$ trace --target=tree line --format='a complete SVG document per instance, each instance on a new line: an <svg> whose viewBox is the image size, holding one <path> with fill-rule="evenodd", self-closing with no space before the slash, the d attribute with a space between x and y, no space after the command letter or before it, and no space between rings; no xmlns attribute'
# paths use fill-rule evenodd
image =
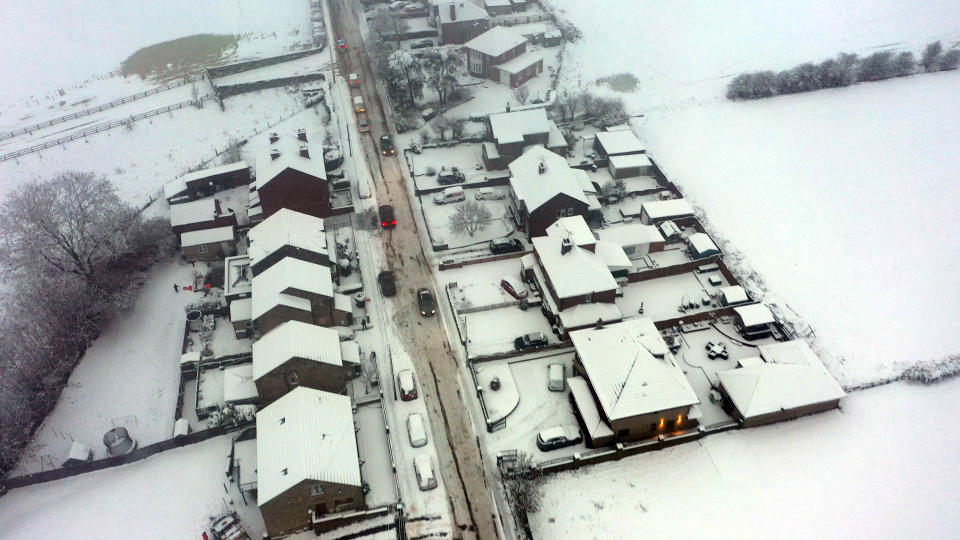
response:
<svg viewBox="0 0 960 540"><path fill-rule="evenodd" d="M109 179L84 172L65 172L53 178L22 183L0 203L0 265L5 285L0 323L0 465L0 475L13 468L36 427L52 411L78 359L111 319L131 306L143 281L143 273L158 259L173 253L174 239L168 223L162 218L144 219L138 210L121 200Z"/></svg>
<svg viewBox="0 0 960 540"><path fill-rule="evenodd" d="M960 66L960 49L954 48L944 51L940 40L927 45L917 62L912 52L880 51L864 57L849 53L841 53L834 59L828 59L818 64L808 62L780 72L766 71L741 74L729 82L727 89L727 100L748 100L829 88L843 87L862 82L867 82L911 75L921 72L928 72L952 70Z"/></svg>

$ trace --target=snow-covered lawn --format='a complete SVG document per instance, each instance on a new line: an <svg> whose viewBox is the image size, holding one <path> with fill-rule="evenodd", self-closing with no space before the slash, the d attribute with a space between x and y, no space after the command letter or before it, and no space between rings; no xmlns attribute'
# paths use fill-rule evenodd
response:
<svg viewBox="0 0 960 540"><path fill-rule="evenodd" d="M449 170L453 167L457 167L465 176L468 183L483 181L485 175L490 174L482 168L482 149L481 144L465 143L450 147L422 149L421 154L406 153L407 159L412 163L416 184L419 189L425 189L441 187L437 181L437 173L444 169ZM433 174L428 176L428 170L432 170Z"/></svg>
<svg viewBox="0 0 960 540"><path fill-rule="evenodd" d="M469 357L510 352L514 351L514 339L527 333L542 332L551 344L559 342L556 335L552 333L549 322L538 307L531 307L525 311L516 306L512 306L471 313L463 316L465 320L464 331L467 341L466 349Z"/></svg>
<svg viewBox="0 0 960 540"><path fill-rule="evenodd" d="M722 277L720 273L706 274L698 274L693 272L627 284L623 288L623 297L616 299L616 304L626 318L638 316L642 307L642 316L651 318L655 321L667 320L710 310L715 308L712 296L718 294L718 289L730 284L724 279L719 286L713 286L707 280L708 276ZM680 311L680 307L684 304L695 303L696 307ZM703 304L705 298L709 303Z"/></svg>
<svg viewBox="0 0 960 540"><path fill-rule="evenodd" d="M488 243L491 239L501 238L510 234L516 229L508 210L509 202L505 199L475 201L476 189L464 189L465 201L456 203L440 204L435 203L433 194L422 196L418 198L423 210L431 235L435 242L447 245L451 248L455 248ZM470 201L478 202L488 210L491 216L484 229L476 232L473 236L451 230L449 223L450 218L461 204ZM493 189L505 194L507 188L501 187Z"/></svg>
<svg viewBox="0 0 960 540"><path fill-rule="evenodd" d="M230 450L231 436L222 436L197 444L164 452L132 464L60 480L12 490L0 499L0 523L4 523L1 535L5 538L75 539L80 538L198 538L209 522L209 517L222 514L226 509L236 509L244 526L253 538L260 538L265 528L255 503L244 505L235 486L230 484L224 475Z"/></svg>
<svg viewBox="0 0 960 540"><path fill-rule="evenodd" d="M855 393L842 402L843 409L772 426L712 435L698 442L548 477L541 511L530 516L535 538L634 538L640 530L646 538L702 537L707 530L712 538L952 538L960 527L960 497L956 473L960 466L960 432L950 427L960 406L960 379L929 387L898 384Z"/></svg>
<svg viewBox="0 0 960 540"><path fill-rule="evenodd" d="M160 264L150 272L137 302L129 313L121 313L87 351L75 369L55 408L38 430L23 455L14 476L57 467L66 459L72 441L80 441L94 449L96 460L107 456L102 437L110 428L125 426L142 447L172 437L178 391L180 353L185 323L184 306L196 300L195 293L188 291L174 292L173 283L193 283L193 268L178 259Z"/></svg>

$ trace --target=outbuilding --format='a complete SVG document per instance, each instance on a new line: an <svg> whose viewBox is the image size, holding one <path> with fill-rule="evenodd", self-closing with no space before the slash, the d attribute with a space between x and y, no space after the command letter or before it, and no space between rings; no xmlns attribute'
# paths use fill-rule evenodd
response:
<svg viewBox="0 0 960 540"><path fill-rule="evenodd" d="M742 286L738 285L730 286L719 288L720 300L722 306L729 306L747 303L751 300Z"/></svg>
<svg viewBox="0 0 960 540"><path fill-rule="evenodd" d="M600 240L616 243L621 246L624 252L628 257L635 258L643 256L650 252L658 252L663 250L665 243L664 239L657 227L638 223L629 223L616 225L598 230L597 235Z"/></svg>
<svg viewBox="0 0 960 540"><path fill-rule="evenodd" d="M184 258L189 262L198 261L208 261L219 260L233 253L236 248L233 225L217 228L186 232L181 235L181 247Z"/></svg>
<svg viewBox="0 0 960 540"><path fill-rule="evenodd" d="M734 307L734 326L743 337L749 340L755 340L772 335L772 326L775 321L774 316L767 306L760 303Z"/></svg>
<svg viewBox="0 0 960 540"><path fill-rule="evenodd" d="M653 165L649 158L646 154L630 154L626 155L611 156L608 165L608 169L612 177L617 179L640 176L651 176L654 172Z"/></svg>
<svg viewBox="0 0 960 540"><path fill-rule="evenodd" d="M694 211L690 204L684 199L675 199L651 201L646 201L642 203L640 213L640 219L645 224L658 224L664 221L685 217L689 217L694 215Z"/></svg>
<svg viewBox="0 0 960 540"><path fill-rule="evenodd" d="M608 131L598 132L595 137L593 148L601 158L645 153L645 148L636 136L631 130L617 130L613 131Z"/></svg>
<svg viewBox="0 0 960 540"><path fill-rule="evenodd" d="M690 235L687 239L688 245L688 252L693 260L720 255L720 250L706 233L698 232Z"/></svg>

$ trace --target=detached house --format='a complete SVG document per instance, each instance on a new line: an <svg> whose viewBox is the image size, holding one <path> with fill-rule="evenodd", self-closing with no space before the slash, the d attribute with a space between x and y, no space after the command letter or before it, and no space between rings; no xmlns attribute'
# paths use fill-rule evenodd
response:
<svg viewBox="0 0 960 540"><path fill-rule="evenodd" d="M478 5L468 0L434 0L432 7L432 15L439 34L439 45L464 44L486 31L489 27L489 17L486 11Z"/></svg>
<svg viewBox="0 0 960 540"><path fill-rule="evenodd" d="M248 234L249 244L248 252L253 273L258 274L284 258L288 257L328 267L330 263L327 247L327 238L323 219L284 208L278 211L251 229Z"/></svg>
<svg viewBox="0 0 960 540"><path fill-rule="evenodd" d="M253 378L263 404L270 404L298 386L340 394L345 392L347 373L341 358L341 349L338 332L332 329L296 321L290 321L282 324L253 344Z"/></svg>
<svg viewBox="0 0 960 540"><path fill-rule="evenodd" d="M329 217L331 208L328 185L322 149L310 147L306 141L292 138L285 141L276 140L273 146L256 159L256 198L259 202L260 209L256 212L258 219L261 213L264 219L284 208L321 218Z"/></svg>
<svg viewBox="0 0 960 540"><path fill-rule="evenodd" d="M256 464L257 500L268 534L276 539L314 525L315 521L322 518L335 519L337 514L365 508L357 442L351 400L348 396L299 387L257 413Z"/></svg>
<svg viewBox="0 0 960 540"><path fill-rule="evenodd" d="M652 437L664 433L695 427L700 414L698 406L700 402L678 363L669 350L651 318L640 318L602 327L579 330L571 333L570 338L576 350L574 370L578 375L567 380L580 424L588 442L591 447Z"/></svg>
<svg viewBox="0 0 960 540"><path fill-rule="evenodd" d="M566 150L566 141L554 122L547 117L545 109L537 108L520 111L489 114L488 123L488 131L493 142L485 142L481 151L485 167L489 170L503 169L523 153L525 148L532 145L541 145L558 155L563 156Z"/></svg>
<svg viewBox="0 0 960 540"><path fill-rule="evenodd" d="M258 331L262 334L266 334L284 322L291 320L326 326L342 324L335 316L334 294L330 269L326 267L292 258L286 258L253 277L252 294L251 317Z"/></svg>
<svg viewBox="0 0 960 540"><path fill-rule="evenodd" d="M516 29L504 26L496 26L464 44L467 72L474 76L492 80L516 88L543 71L543 59L541 54L527 51L527 39Z"/></svg>
<svg viewBox="0 0 960 540"><path fill-rule="evenodd" d="M586 177L585 171L570 168L562 157L538 145L530 148L521 156L510 163L509 198L511 214L518 227L523 228L529 237L545 236L547 227L554 223L558 218L576 216L588 217L589 202L584 193L580 177Z"/></svg>

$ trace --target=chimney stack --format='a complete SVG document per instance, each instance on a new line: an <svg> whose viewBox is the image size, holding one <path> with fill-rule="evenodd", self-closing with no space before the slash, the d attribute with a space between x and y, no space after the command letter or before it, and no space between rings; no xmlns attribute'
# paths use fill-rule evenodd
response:
<svg viewBox="0 0 960 540"><path fill-rule="evenodd" d="M545 163L541 160L538 167L538 172L541 176L542 175L544 174L546 170Z"/></svg>
<svg viewBox="0 0 960 540"><path fill-rule="evenodd" d="M563 238L561 241L561 255L564 255L572 250L572 241L568 238Z"/></svg>
<svg viewBox="0 0 960 540"><path fill-rule="evenodd" d="M277 132L271 132L269 136L269 139L270 143L275 143L279 140L279 136Z"/></svg>
<svg viewBox="0 0 960 540"><path fill-rule="evenodd" d="M450 10L450 20L452 21L456 21L456 12L455 3L451 2L449 6Z"/></svg>
<svg viewBox="0 0 960 540"><path fill-rule="evenodd" d="M309 147L306 145L300 145L299 148L299 155L301 156L309 159Z"/></svg>
<svg viewBox="0 0 960 540"><path fill-rule="evenodd" d="M297 130L297 138L302 141L306 142L308 139L307 140L307 135L305 129L301 128Z"/></svg>
<svg viewBox="0 0 960 540"><path fill-rule="evenodd" d="M271 161L278 159L280 157L280 153L278 149L274 148L271 148L269 152L271 159Z"/></svg>
<svg viewBox="0 0 960 540"><path fill-rule="evenodd" d="M511 106L509 102L507 102L505 112L508 112L508 114L511 110Z"/></svg>

